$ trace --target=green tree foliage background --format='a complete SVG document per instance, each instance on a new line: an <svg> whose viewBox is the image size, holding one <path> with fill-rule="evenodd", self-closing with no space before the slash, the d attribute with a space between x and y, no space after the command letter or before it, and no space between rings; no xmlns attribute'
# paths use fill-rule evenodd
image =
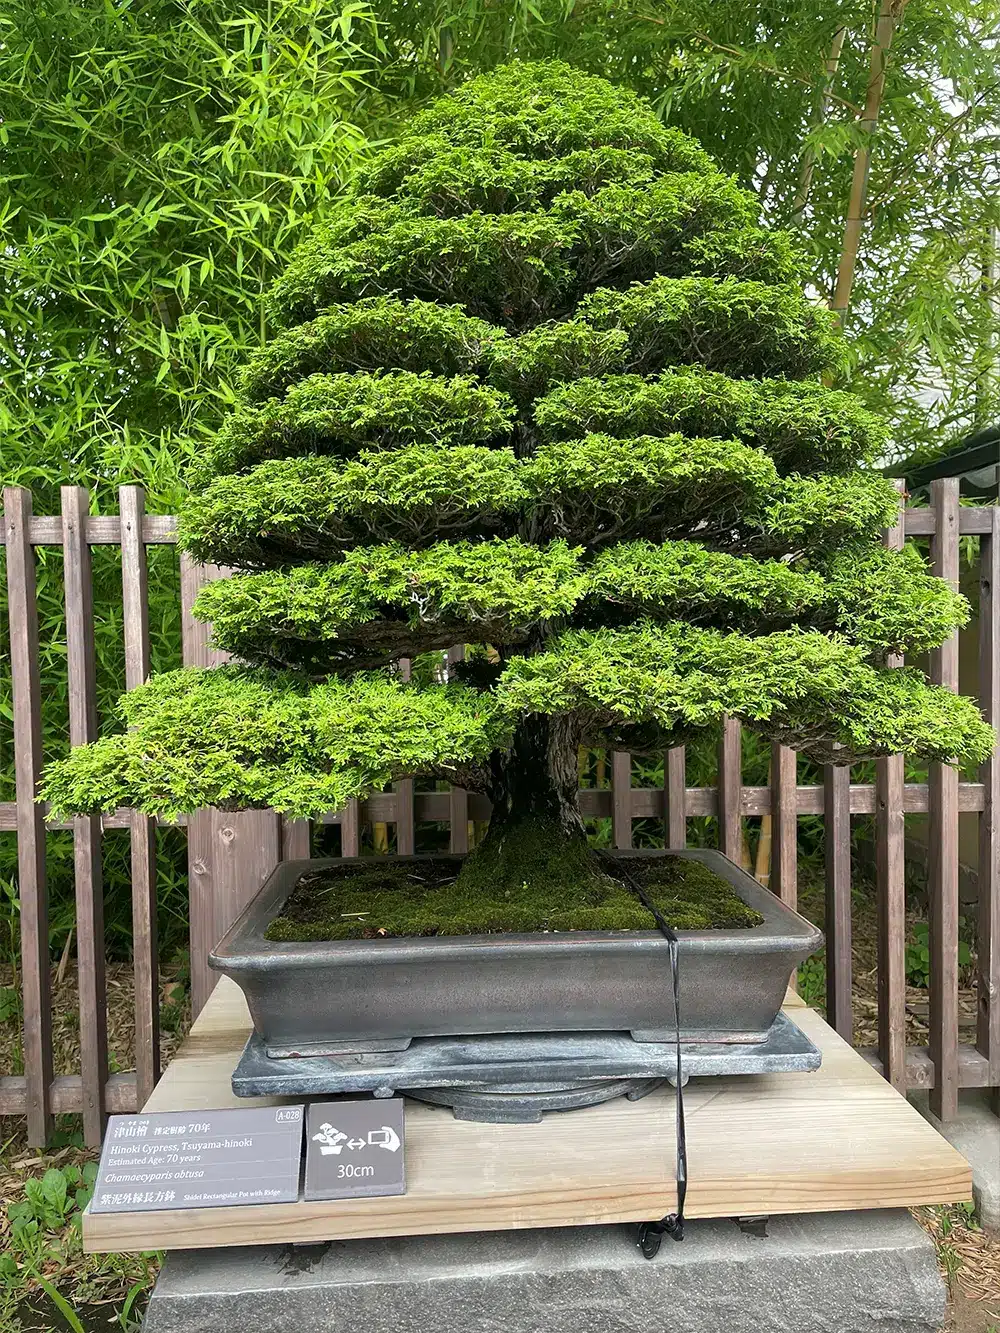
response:
<svg viewBox="0 0 1000 1333"><path fill-rule="evenodd" d="M816 294L829 296L839 260L854 154L869 132L859 125L877 9L869 0L748 4L743 0L369 0L10 0L0 17L0 479L33 487L37 512L58 513L59 483L87 484L101 512L114 511L117 485L142 481L154 513L175 509L184 471L233 399L232 376L242 355L267 337L260 297L313 220L339 192L357 161L427 99L505 58L554 55L635 88L761 196L773 223L799 225L813 256ZM850 323L855 362L846 373L890 420L897 452L941 441L988 417L996 404L993 367L997 320L992 256L998 176L997 4L992 0L908 0L894 39L872 162L868 207ZM47 757L63 752L66 726L61 560L56 550L43 554L40 577ZM99 548L96 557L101 710L123 687L117 555ZM154 667L176 664L179 635L173 553L163 549L152 565ZM72 918L68 837L54 834L51 844L57 939ZM0 800L11 796L10 693L0 662ZM128 886L124 848L109 838L109 903ZM0 835L0 880L15 901L13 835ZM181 905L184 873L179 842L164 872ZM839 29L845 32L837 70L827 87L824 71ZM806 207L800 197L806 160L814 161Z"/></svg>

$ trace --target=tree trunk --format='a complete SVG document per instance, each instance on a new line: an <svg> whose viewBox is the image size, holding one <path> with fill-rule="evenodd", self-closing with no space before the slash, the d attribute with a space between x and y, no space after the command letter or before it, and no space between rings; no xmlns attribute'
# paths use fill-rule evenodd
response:
<svg viewBox="0 0 1000 1333"><path fill-rule="evenodd" d="M533 714L518 725L509 749L493 758L490 793L493 809L486 836L464 864L459 881L465 886L486 888L492 893L527 885L558 899L565 889L604 878L590 852L578 804L578 752L581 730L574 719Z"/></svg>

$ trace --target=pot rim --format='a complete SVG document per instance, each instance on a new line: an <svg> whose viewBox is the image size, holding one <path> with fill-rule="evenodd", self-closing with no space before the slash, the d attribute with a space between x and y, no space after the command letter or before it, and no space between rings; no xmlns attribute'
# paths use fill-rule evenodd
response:
<svg viewBox="0 0 1000 1333"><path fill-rule="evenodd" d="M270 941L263 936L271 920L277 916L301 874L308 869L351 862L370 864L371 857L333 858L281 861L207 958L210 966L225 973L334 965L356 966L422 962L447 954L449 960L514 957L541 949L554 956L583 952L629 952L667 949L668 941L654 928L647 931L588 931L505 933L290 942ZM675 856L706 862L732 886L742 900L762 914L765 921L754 927L676 931L684 953L722 954L800 952L804 958L822 945L823 933L716 849L617 849L611 854L627 859ZM400 862L452 859L460 863L465 857L452 853L422 853L384 859Z"/></svg>

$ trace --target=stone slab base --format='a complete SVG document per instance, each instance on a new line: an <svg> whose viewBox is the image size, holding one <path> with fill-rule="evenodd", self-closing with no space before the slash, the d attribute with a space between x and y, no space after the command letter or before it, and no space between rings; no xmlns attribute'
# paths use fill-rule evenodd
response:
<svg viewBox="0 0 1000 1333"><path fill-rule="evenodd" d="M464 1333L764 1333L937 1333L945 1318L945 1293L931 1242L905 1210L885 1211L787 1216L771 1219L765 1239L724 1220L690 1222L682 1244L666 1238L656 1259L648 1262L637 1252L634 1227L601 1226L333 1242L318 1246L273 1246L170 1252L150 1302L143 1333L424 1333L437 1329Z"/></svg>
<svg viewBox="0 0 1000 1333"><path fill-rule="evenodd" d="M989 1231L1000 1234L1000 1120L994 1108L996 1102L988 1091L979 1089L963 1089L959 1095L959 1113L953 1121L942 1122L931 1112L927 1092L909 1093L909 1099L941 1135L964 1156L972 1168L973 1196L980 1222Z"/></svg>

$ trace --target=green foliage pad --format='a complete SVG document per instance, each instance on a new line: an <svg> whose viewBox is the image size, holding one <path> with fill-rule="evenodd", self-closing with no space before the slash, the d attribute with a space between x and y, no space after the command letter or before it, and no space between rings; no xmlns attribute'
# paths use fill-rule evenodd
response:
<svg viewBox="0 0 1000 1333"><path fill-rule="evenodd" d="M50 771L45 793L58 811L133 804L154 811L265 804L294 815L313 815L415 773L450 778L494 801L492 830L461 872L462 892L552 888L557 869L590 893L604 882L589 862L576 798L576 749L582 743L656 751L717 726L724 714L822 759L846 762L894 752L975 763L991 751L994 736L970 701L887 664L891 654L927 652L966 621L968 606L910 555L883 550L880 535L898 505L894 490L871 465L885 446L883 426L851 395L827 386L849 353L826 309L805 293L803 259L793 238L762 226L758 201L631 93L561 64L512 64L471 82L409 122L404 136L374 156L278 279L267 308L284 327L248 362L238 403L204 454L182 522L182 542L193 555L243 571L203 592L197 611L214 622L217 643L247 664L155 680L125 704L129 732L80 749ZM455 644L479 646L468 667L446 672L432 656L404 683L395 664Z"/></svg>

